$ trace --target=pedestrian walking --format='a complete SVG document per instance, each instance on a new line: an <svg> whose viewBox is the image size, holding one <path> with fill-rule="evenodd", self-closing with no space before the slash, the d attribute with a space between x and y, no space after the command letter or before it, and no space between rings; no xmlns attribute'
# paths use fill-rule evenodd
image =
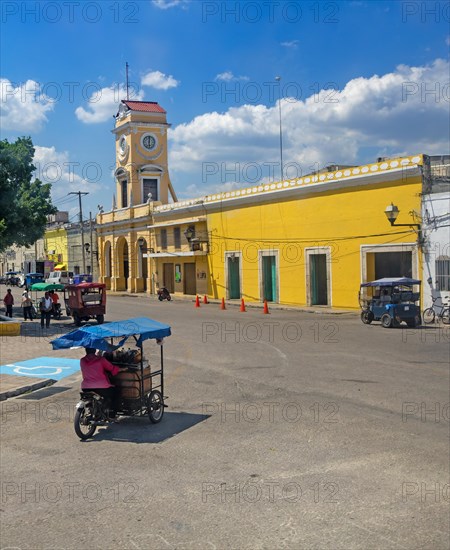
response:
<svg viewBox="0 0 450 550"><path fill-rule="evenodd" d="M6 308L6 316L12 318L12 313L14 302L14 298L11 292L11 289L7 289L7 292L3 300L3 302Z"/></svg>
<svg viewBox="0 0 450 550"><path fill-rule="evenodd" d="M44 328L44 319L45 321L45 328L49 328L50 323L50 319L53 303L51 298L48 292L45 292L45 295L41 299L39 303L39 307L41 314L41 328Z"/></svg>
<svg viewBox="0 0 450 550"><path fill-rule="evenodd" d="M31 299L29 296L27 291L24 291L22 295L21 307L23 308L23 313L24 321L27 321L28 317L31 322L33 320L32 313L32 306L33 304Z"/></svg>

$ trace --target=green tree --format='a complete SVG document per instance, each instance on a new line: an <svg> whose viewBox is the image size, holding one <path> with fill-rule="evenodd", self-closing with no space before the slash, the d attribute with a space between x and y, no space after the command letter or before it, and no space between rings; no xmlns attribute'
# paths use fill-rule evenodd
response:
<svg viewBox="0 0 450 550"><path fill-rule="evenodd" d="M0 252L13 244L29 246L44 235L48 215L58 211L52 204L50 192L51 184L44 184L38 179L33 179L34 166L33 159L35 150L31 138L22 137L17 139L14 143L9 143L6 139L0 142Z"/></svg>

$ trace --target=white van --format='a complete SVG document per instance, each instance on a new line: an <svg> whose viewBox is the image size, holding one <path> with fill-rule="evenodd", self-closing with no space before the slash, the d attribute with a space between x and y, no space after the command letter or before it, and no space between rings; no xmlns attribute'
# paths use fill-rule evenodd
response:
<svg viewBox="0 0 450 550"><path fill-rule="evenodd" d="M54 271L50 273L48 277L45 281L46 283L59 284L70 284L74 281L73 280L74 273L69 271Z"/></svg>

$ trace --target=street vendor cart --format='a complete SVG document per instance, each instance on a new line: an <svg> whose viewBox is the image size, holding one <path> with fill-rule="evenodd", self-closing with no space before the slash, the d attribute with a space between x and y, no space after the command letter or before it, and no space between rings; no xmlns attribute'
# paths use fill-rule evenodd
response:
<svg viewBox="0 0 450 550"><path fill-rule="evenodd" d="M56 339L51 342L53 349L64 349L80 347L99 349L109 361L121 367L121 372L111 379L117 390L115 408L117 416L148 416L152 423L159 423L163 416L166 396L164 396L164 372L163 339L171 334L171 327L151 319L142 317L107 323L103 325L84 326ZM74 423L75 432L82 440L93 436L97 427L109 423L108 411L104 407L103 398L93 391L82 390L80 401L77 405ZM144 355L143 342L150 339L155 340L160 349L158 367L152 366ZM124 344L134 342L134 349L124 349Z"/></svg>

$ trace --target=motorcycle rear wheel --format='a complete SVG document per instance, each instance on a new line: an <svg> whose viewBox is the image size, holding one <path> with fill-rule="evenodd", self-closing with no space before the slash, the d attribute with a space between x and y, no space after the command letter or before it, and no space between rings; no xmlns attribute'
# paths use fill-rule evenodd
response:
<svg viewBox="0 0 450 550"><path fill-rule="evenodd" d="M161 394L158 390L152 390L147 399L147 408L149 419L153 424L159 423L162 419L164 412L164 402L163 398Z"/></svg>
<svg viewBox="0 0 450 550"><path fill-rule="evenodd" d="M84 440L88 439L93 436L96 430L96 426L92 424L87 423L86 414L86 410L84 407L77 409L74 420L74 426L75 432L80 439Z"/></svg>

